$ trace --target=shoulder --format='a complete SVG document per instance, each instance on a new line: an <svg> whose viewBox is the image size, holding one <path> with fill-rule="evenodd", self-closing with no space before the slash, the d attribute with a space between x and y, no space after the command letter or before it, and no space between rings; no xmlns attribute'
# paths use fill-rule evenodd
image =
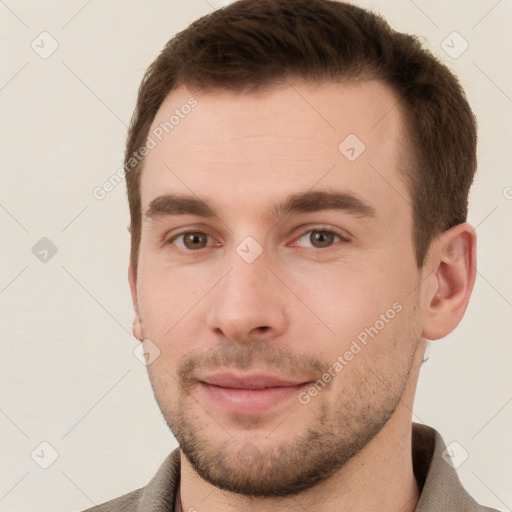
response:
<svg viewBox="0 0 512 512"><path fill-rule="evenodd" d="M156 473L147 485L138 489L106 502L83 511L84 512L134 512L150 510L173 510L180 477L180 451L177 447L167 457L161 465Z"/></svg>
<svg viewBox="0 0 512 512"><path fill-rule="evenodd" d="M140 488L138 489L116 498L104 503L85 510L82 512L136 512L139 503L144 490L144 488Z"/></svg>
<svg viewBox="0 0 512 512"><path fill-rule="evenodd" d="M431 427L423 424L413 423L412 440L413 470L421 493L416 512L437 512L451 510L456 510L462 512L499 512L498 510L482 506L471 497L464 488L450 459L451 455L448 451L445 443L438 431Z"/></svg>

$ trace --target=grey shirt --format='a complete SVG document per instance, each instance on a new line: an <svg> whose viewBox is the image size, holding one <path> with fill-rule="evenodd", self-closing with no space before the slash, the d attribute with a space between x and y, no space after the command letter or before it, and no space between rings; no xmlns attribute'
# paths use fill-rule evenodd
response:
<svg viewBox="0 0 512 512"><path fill-rule="evenodd" d="M415 512L499 512L499 511L479 505L464 489L454 469L443 459L442 454L446 446L440 434L434 429L424 424L412 423L412 447L413 469L421 494ZM83 512L180 512L180 506L178 496L180 473L180 451L177 447L166 458L155 475L146 486L136 490L98 506L88 509Z"/></svg>

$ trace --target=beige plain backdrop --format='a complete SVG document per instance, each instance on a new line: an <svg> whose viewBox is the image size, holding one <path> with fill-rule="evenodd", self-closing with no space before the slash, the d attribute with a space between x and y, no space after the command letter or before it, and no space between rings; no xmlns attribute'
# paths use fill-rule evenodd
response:
<svg viewBox="0 0 512 512"><path fill-rule="evenodd" d="M153 398L145 367L133 353L138 344L131 334L132 309L127 279L129 245L127 200L123 181L99 201L92 192L120 168L126 131L143 73L170 37L197 18L227 3L217 0L74 0L70 1L0 0L0 131L1 151L0 220L0 290L1 340L0 377L0 511L78 511L146 484L175 443ZM508 0L454 0L447 2L420 0L360 0L355 3L381 12L396 29L420 35L427 44L460 78L479 121L479 170L471 197L469 219L478 233L478 274L473 296L463 322L451 335L430 345L430 357L421 372L413 418L438 429L461 463L457 470L466 488L479 501L503 511L512 509L512 387L510 330L512 313L512 177L510 170L512 99L511 53L512 3Z"/></svg>

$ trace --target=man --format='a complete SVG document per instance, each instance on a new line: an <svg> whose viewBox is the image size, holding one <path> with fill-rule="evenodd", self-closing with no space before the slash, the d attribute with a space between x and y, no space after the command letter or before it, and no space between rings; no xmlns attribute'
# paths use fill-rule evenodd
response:
<svg viewBox="0 0 512 512"><path fill-rule="evenodd" d="M181 447L170 454L149 485L91 510L116 511L421 511L485 511L464 491L453 468L441 457L446 445L435 429L412 422L413 399L427 340L441 339L456 327L465 312L475 279L475 231L466 221L468 193L476 167L476 122L457 79L411 36L393 31L382 18L350 4L326 0L242 0L197 21L170 41L145 74L128 137L125 164L131 219L132 246L129 279L135 312L133 334L143 343L155 398Z"/></svg>

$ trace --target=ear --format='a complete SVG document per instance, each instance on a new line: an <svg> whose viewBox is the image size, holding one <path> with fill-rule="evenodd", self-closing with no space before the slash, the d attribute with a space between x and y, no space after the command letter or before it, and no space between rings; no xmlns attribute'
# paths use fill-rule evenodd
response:
<svg viewBox="0 0 512 512"><path fill-rule="evenodd" d="M134 311L134 317L132 326L132 330L133 334L139 341L143 340L141 320L138 305L137 284L137 280L136 271L134 265L132 261L130 261L128 272L128 279L131 292L132 300Z"/></svg>
<svg viewBox="0 0 512 512"><path fill-rule="evenodd" d="M428 277L429 285L429 290L426 301L422 336L427 339L434 340L441 338L452 332L461 320L465 312L474 285L476 274L476 234L474 229L468 222L456 226L445 232L433 242L425 268L433 269Z"/></svg>

